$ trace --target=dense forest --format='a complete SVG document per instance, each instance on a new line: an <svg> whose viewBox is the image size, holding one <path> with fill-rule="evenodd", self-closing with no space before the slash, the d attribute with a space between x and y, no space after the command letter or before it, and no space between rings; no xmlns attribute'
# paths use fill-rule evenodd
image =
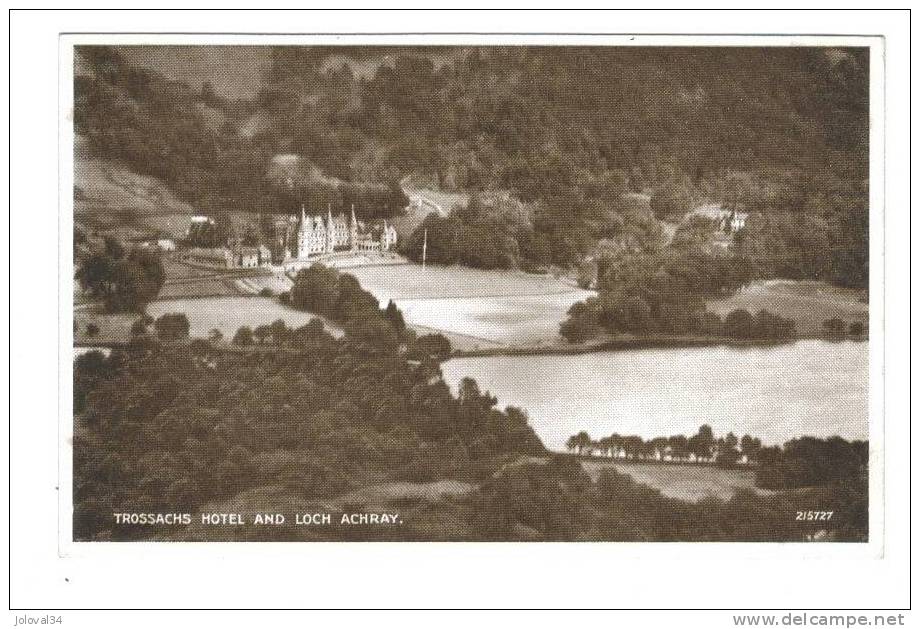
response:
<svg viewBox="0 0 920 629"><path fill-rule="evenodd" d="M127 62L116 49L108 47L81 47L78 54L88 67L74 79L74 123L76 133L84 137L91 156L117 161L139 174L153 176L165 182L178 197L195 205L196 209L226 223L227 212L294 213L303 204L322 209L331 204L338 210L354 205L358 216L367 219L394 216L409 202L395 180L340 179L322 172L311 159L317 156L307 151L307 159L290 159L293 148L273 133L248 133L242 127L247 119L261 111L259 102L230 102L214 94L207 85L199 90Z"/></svg>
<svg viewBox="0 0 920 629"><path fill-rule="evenodd" d="M438 375L436 361L408 361L385 346L371 346L365 338L336 340L317 325L291 333L287 351L247 352L214 349L205 341L166 346L148 338L105 357L96 351L82 356L75 361L74 526L76 539L125 539L151 534L148 528L115 527L112 513L194 511L209 502L230 498L248 489L279 485L297 499L331 497L381 478L427 482L445 477L475 481L490 473L508 455L544 454L544 448L527 424L527 416L519 409L496 410L495 398L479 391L474 381L465 381L455 397Z"/></svg>
<svg viewBox="0 0 920 629"><path fill-rule="evenodd" d="M754 314L740 308L728 313L724 319L707 309L705 298L729 295L752 280L754 272L750 261L745 258L707 255L691 245L687 247L672 247L665 251L628 254L615 258L601 258L597 264L597 295L576 303L569 309L567 319L560 324L560 334L571 343L580 343L605 334L636 334L693 335L741 340L784 341L795 338L795 322L764 309Z"/></svg>
<svg viewBox="0 0 920 629"><path fill-rule="evenodd" d="M84 47L78 52L89 68L76 79L75 125L96 155L123 161L136 171L158 177L204 211L288 212L303 202L344 208L353 202L363 217L397 214L407 202L397 182L408 180L439 190L470 192L506 191L522 204L526 212L511 222L503 211L475 206L449 218L431 219L428 230L446 235L430 260L493 267L573 266L602 249L639 251L663 245L659 219L674 219L698 203L713 202L751 215L732 252L749 260L756 275L826 279L842 285L866 287L868 277L868 55L864 49L746 48L477 47L473 48L281 47L273 49L271 68L256 99L230 101L207 86L192 87L128 64L114 48ZM420 256L420 238L405 238L409 257ZM294 168L276 161L279 154L300 156Z"/></svg>
<svg viewBox="0 0 920 629"><path fill-rule="evenodd" d="M838 541L865 541L868 535L866 478L863 472L838 483L827 483L826 468L817 472L791 458L772 486L805 488L766 495L740 490L731 500L706 499L696 503L672 499L613 470L606 470L594 483L574 458L549 455L528 425L526 413L516 408L495 409L496 399L465 378L454 395L443 381L436 360L415 360L386 344L374 345L368 338L332 338L316 320L296 330L272 328L272 351L215 345L203 340L164 343L145 337L106 356L97 351L75 359L74 532L76 540L186 539L191 540L357 540L808 541L822 535ZM198 513L205 510L328 510L336 499L367 486L401 482L430 483L437 481L468 483L471 490L450 498L396 497L388 507L401 514L403 526L386 528L277 526L205 529L115 524L115 513ZM835 513L830 522L796 522L795 512L819 506ZM799 454L804 461L822 461L824 450L803 439ZM366 510L363 500L344 498L343 509Z"/></svg>

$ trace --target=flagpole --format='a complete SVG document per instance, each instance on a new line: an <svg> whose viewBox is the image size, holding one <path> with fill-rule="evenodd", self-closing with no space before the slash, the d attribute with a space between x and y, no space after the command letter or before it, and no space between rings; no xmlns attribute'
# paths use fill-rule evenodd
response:
<svg viewBox="0 0 920 629"><path fill-rule="evenodd" d="M422 266L424 271L426 267L427 247L427 229L425 229L424 234L423 240L422 257Z"/></svg>

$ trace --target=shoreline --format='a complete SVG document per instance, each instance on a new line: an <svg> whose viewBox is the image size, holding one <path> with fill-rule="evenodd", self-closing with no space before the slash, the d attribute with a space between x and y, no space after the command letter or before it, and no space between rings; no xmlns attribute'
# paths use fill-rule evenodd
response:
<svg viewBox="0 0 920 629"><path fill-rule="evenodd" d="M614 338L580 344L564 344L536 346L509 346L469 350L454 349L448 359L460 358L506 356L553 355L576 355L612 351L625 351L649 349L671 349L726 346L731 347L770 347L789 344L804 340L823 340L831 342L853 341L860 342L868 341L868 336L850 337L833 337L818 335L804 335L788 339L736 339L727 337L675 336L647 336Z"/></svg>
<svg viewBox="0 0 920 629"><path fill-rule="evenodd" d="M747 463L718 464L715 460L699 461L665 459L621 458L606 456L581 454L565 451L550 451L552 454L573 459L584 462L591 462L600 464L633 465L643 465L700 468L705 467L731 471L750 471L755 472L761 465L755 462Z"/></svg>
<svg viewBox="0 0 920 629"><path fill-rule="evenodd" d="M610 339L597 342L574 345L510 346L470 350L453 350L446 360L457 358L505 356L553 355L577 355L610 351L624 351L648 349L670 349L725 346L730 347L770 347L794 343L805 340L822 340L830 342L868 342L868 336L839 338L816 335L810 335L780 340L752 339L735 339L724 337L662 336L631 337ZM106 347L111 348L127 346L137 339L126 340L99 338L74 340L73 347ZM187 342L197 339L208 340L203 337L190 337ZM279 348L266 346L263 350Z"/></svg>

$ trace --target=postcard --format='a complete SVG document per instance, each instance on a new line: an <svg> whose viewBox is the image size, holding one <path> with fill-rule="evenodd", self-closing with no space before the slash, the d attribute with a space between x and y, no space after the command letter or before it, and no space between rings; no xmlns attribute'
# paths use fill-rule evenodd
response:
<svg viewBox="0 0 920 629"><path fill-rule="evenodd" d="M881 219L877 162L870 165L870 121L881 112L872 94L878 50L865 42L829 39L812 43L758 37L745 46L677 37L651 43L620 38L481 38L476 42L244 36L225 44L151 37L75 36L63 39L64 205L66 340L68 412L63 419L62 521L68 542L748 542L866 546L882 534L880 374L872 357L883 335L869 296L882 288L870 271L881 246L870 226Z"/></svg>

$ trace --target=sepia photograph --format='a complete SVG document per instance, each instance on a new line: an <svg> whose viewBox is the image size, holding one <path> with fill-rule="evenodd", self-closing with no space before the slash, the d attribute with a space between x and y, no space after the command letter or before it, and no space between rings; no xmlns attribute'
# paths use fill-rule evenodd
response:
<svg viewBox="0 0 920 629"><path fill-rule="evenodd" d="M70 47L72 154L72 252L72 487L72 542L762 542L866 544L870 538L870 468L882 459L870 416L870 251L870 180L870 49L867 45L424 45L263 43L256 35L239 45L75 43Z"/></svg>
<svg viewBox="0 0 920 629"><path fill-rule="evenodd" d="M8 483L9 626L242 628L370 623L386 628L585 624L632 627L898 627L911 626L913 489L911 397L911 28L909 11L830 9L240 9L9 10L9 358Z"/></svg>

